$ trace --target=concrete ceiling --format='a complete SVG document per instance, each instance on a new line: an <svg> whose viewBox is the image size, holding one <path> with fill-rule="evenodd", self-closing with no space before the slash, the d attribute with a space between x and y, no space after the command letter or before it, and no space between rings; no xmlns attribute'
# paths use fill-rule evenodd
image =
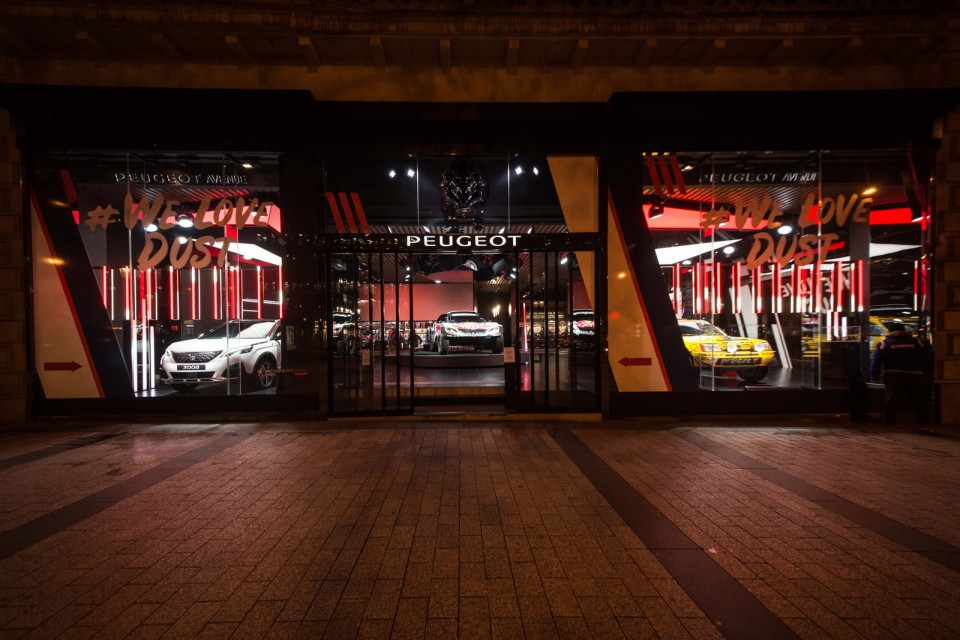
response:
<svg viewBox="0 0 960 640"><path fill-rule="evenodd" d="M448 75L481 70L534 77L539 74L580 75L622 73L603 90L763 88L762 74L753 78L751 86L735 86L752 71L781 74L781 88L847 88L858 77L878 87L956 86L959 80L952 71L960 38L960 14L956 2L853 0L828 2L723 0L483 0L436 1L422 0L244 0L212 2L77 1L5 0L0 6L0 81L18 83L208 86L231 85L225 75L240 74L243 87L257 81L269 88L313 88L327 72L346 84L344 72L418 74ZM847 86L823 86L825 73L845 81ZM712 82L701 79L723 69ZM856 70L849 75L836 75L843 69ZM815 69L817 80L804 79Z"/></svg>

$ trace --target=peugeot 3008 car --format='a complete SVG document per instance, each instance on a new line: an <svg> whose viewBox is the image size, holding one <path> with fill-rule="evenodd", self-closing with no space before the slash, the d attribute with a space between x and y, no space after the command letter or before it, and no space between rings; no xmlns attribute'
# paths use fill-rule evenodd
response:
<svg viewBox="0 0 960 640"><path fill-rule="evenodd" d="M451 311L441 315L435 322L431 333L430 350L437 351L441 354L447 354L451 346L473 346L477 348L489 349L496 354L502 353L504 345L501 325L493 322L488 322L475 311Z"/></svg>
<svg viewBox="0 0 960 640"><path fill-rule="evenodd" d="M757 382L766 376L769 364L775 355L774 351L766 340L751 338L731 337L708 321L692 319L682 319L678 321L683 341L691 357L694 367L715 367L714 371L735 371L740 378L748 382Z"/></svg>
<svg viewBox="0 0 960 640"><path fill-rule="evenodd" d="M196 338L173 343L166 350L161 360L161 373L162 381L177 391L187 391L195 389L198 384L204 382L219 383L242 378L241 384L244 390L260 390L274 387L277 383L277 370L281 363L280 320L248 320L230 321L203 333Z"/></svg>

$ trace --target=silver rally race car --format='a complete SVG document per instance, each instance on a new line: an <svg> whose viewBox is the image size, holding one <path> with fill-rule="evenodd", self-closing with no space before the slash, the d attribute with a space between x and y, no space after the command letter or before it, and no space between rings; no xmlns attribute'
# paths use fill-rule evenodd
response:
<svg viewBox="0 0 960 640"><path fill-rule="evenodd" d="M451 346L472 346L476 348L489 349L496 354L502 353L504 347L502 327L499 323L487 322L484 318L474 311L451 311L441 315L434 324L431 333L429 349L442 354L448 354Z"/></svg>

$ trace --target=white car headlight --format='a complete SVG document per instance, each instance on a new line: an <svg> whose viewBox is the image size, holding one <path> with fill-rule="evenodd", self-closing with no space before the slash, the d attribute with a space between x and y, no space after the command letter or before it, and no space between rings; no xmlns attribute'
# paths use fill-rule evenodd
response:
<svg viewBox="0 0 960 640"><path fill-rule="evenodd" d="M251 352L253 348L253 345L248 345L248 346L225 350L222 355L228 357L238 354L243 354Z"/></svg>
<svg viewBox="0 0 960 640"><path fill-rule="evenodd" d="M754 351L761 352L771 350L769 343L765 341L761 341L754 344Z"/></svg>
<svg viewBox="0 0 960 640"><path fill-rule="evenodd" d="M173 355L170 349L166 349L163 355L164 358L168 359L172 359Z"/></svg>

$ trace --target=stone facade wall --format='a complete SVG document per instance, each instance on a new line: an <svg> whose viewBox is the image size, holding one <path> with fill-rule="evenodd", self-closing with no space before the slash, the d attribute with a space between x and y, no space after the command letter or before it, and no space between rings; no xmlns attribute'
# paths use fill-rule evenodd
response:
<svg viewBox="0 0 960 640"><path fill-rule="evenodd" d="M944 119L942 145L937 158L936 191L936 211L934 219L936 241L934 258L935 268L934 309L936 325L934 340L936 367L935 373L940 392L940 419L943 424L960 424L960 107Z"/></svg>
<svg viewBox="0 0 960 640"><path fill-rule="evenodd" d="M26 361L25 264L22 204L23 199L19 152L16 145L16 138L10 112L0 109L0 423L21 423L27 419L27 366Z"/></svg>

